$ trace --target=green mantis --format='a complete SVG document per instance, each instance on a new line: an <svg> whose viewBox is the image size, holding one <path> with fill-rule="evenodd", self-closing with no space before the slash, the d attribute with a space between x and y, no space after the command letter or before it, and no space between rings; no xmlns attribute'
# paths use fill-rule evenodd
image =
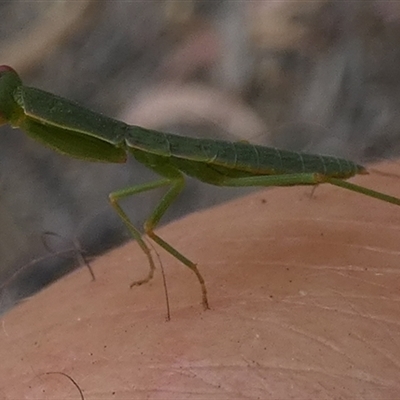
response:
<svg viewBox="0 0 400 400"><path fill-rule="evenodd" d="M128 152L137 160L161 176L158 180L120 190L109 195L110 203L122 220L147 257L149 264L149 274L142 280L133 282L130 287L143 284L153 279L155 265L150 250L141 234L118 203L123 198L162 187L167 187L166 194L144 224L144 231L147 236L185 265L195 274L200 285L204 310L209 308L205 282L196 265L153 231L166 211L182 190L185 184L184 175L188 175L211 185L237 187L248 186L282 186L331 184L400 206L400 199L345 181L354 175L367 173L365 168L348 160L335 157L293 152L239 142L190 138L129 125L89 110L73 102L38 89L24 86L16 72L10 66L0 66L0 124L9 123L12 127L19 128L32 138L61 153L73 157L96 162L125 163Z"/></svg>

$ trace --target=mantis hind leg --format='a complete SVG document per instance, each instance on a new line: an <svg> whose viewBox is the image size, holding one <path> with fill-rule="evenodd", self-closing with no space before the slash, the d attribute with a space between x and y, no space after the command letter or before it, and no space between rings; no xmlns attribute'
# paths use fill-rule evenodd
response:
<svg viewBox="0 0 400 400"><path fill-rule="evenodd" d="M154 261L149 248L143 239L141 233L132 223L127 215L119 204L120 200L127 197L164 186L171 186L163 197L159 204L144 224L145 233L155 242L193 271L197 278L200 284L202 293L202 302L204 309L209 309L207 293L204 279L195 264L184 256L178 251L153 232L162 217L170 206L181 192L184 186L184 176L178 171L172 176L147 184L138 185L118 191L114 192L109 195L110 203L122 220L147 257L150 267L148 275L143 279L132 283L130 287L141 285L148 282L153 278L155 267Z"/></svg>
<svg viewBox="0 0 400 400"><path fill-rule="evenodd" d="M317 185L327 183L336 186L371 197L396 205L400 205L400 199L365 187L348 182L346 180L332 177L318 173L296 173L298 174L275 175L265 175L237 178L223 178L219 183L220 185L237 187L240 186L261 186L265 187L272 186L284 186L307 185Z"/></svg>
<svg viewBox="0 0 400 400"><path fill-rule="evenodd" d="M191 261L156 234L154 232L154 228L155 228L166 211L183 189L184 185L184 180L183 175L179 173L175 179L170 180L171 186L167 193L166 193L157 207L144 224L144 228L147 235L159 245L193 271L197 278L200 284L202 293L202 300L203 308L206 310L210 308L209 306L205 281L197 267L196 264Z"/></svg>
<svg viewBox="0 0 400 400"><path fill-rule="evenodd" d="M331 184L337 186L362 194L396 205L400 205L400 199L396 197L388 195L365 187L335 178L329 178L325 181Z"/></svg>

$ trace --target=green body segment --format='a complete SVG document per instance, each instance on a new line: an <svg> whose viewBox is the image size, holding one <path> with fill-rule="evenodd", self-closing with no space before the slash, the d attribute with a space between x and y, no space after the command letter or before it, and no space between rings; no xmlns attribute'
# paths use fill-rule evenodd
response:
<svg viewBox="0 0 400 400"><path fill-rule="evenodd" d="M167 191L160 203L144 224L145 234L194 272L201 286L203 307L208 308L207 294L204 280L195 264L153 232L164 214L184 187L184 174L215 185L236 187L251 186L272 186L317 185L321 183L328 183L400 206L400 199L345 181L354 175L367 173L364 167L345 159L329 156L293 152L245 143L214 140L189 138L129 125L89 110L76 103L40 90L23 86L16 72L8 66L0 66L0 124L8 123L14 127L19 127L34 139L55 150L66 155L91 161L120 163L125 162L128 151L140 162L158 173L162 177L156 181L130 187L110 194L110 203L146 255L150 266L148 276L144 279L134 282L132 286L148 282L152 278L155 266L150 249L144 240L141 233L132 223L119 204L121 199L161 187L168 187Z"/></svg>
<svg viewBox="0 0 400 400"><path fill-rule="evenodd" d="M119 148L124 141L124 135L128 126L122 122L92 111L83 107L77 103L41 90L34 88L21 86L16 90L15 97L17 102L23 110L26 117L34 120L47 126L62 128L68 128L69 132L74 132L84 137L88 136Z"/></svg>
<svg viewBox="0 0 400 400"><path fill-rule="evenodd" d="M212 184L218 184L218 179L225 176L233 178L260 175L281 175L297 173L316 173L337 178L346 179L358 173L365 173L365 168L348 160L330 156L325 156L294 152L239 142L230 142L219 140L201 139L191 138L149 130L139 127L131 126L125 136L127 147L135 156L141 151L149 155L159 156L159 161L164 164L169 163L185 173Z"/></svg>
<svg viewBox="0 0 400 400"><path fill-rule="evenodd" d="M19 127L32 137L45 145L66 155L93 161L122 163L126 161L126 153L123 136L127 126L121 122L86 109L76 103L34 88L20 86L15 92L15 100L23 111L25 117L19 121Z"/></svg>
<svg viewBox="0 0 400 400"><path fill-rule="evenodd" d="M258 175L280 175L296 173L317 173L337 178L345 179L363 172L364 168L348 160L335 157L300 153L254 145L248 143L189 138L129 125L87 109L74 102L38 89L23 86L17 74L9 70L1 78L13 81L13 106L20 118L11 122L35 139L67 155L92 161L109 162L125 162L127 149L140 161L161 173L159 166L163 168L168 164L187 174L212 184L219 184L223 177L242 177ZM0 98L0 106L10 104L10 99L4 100ZM10 91L4 93L9 97Z"/></svg>
<svg viewBox="0 0 400 400"><path fill-rule="evenodd" d="M317 173L338 178L348 178L362 171L362 167L348 160L335 157L299 153L245 143L191 138L170 134L129 125L84 108L78 104L34 88L20 86L16 92L16 102L23 110L25 117L20 123L20 128L46 145L53 144L54 148L66 154L95 161L116 162L125 162L127 148L133 155L139 157L141 162L147 159L149 167L155 162L164 166L168 163L185 173L212 184L217 184L222 176L237 177L260 175L277 175L295 173ZM72 145L79 142L78 147Z"/></svg>

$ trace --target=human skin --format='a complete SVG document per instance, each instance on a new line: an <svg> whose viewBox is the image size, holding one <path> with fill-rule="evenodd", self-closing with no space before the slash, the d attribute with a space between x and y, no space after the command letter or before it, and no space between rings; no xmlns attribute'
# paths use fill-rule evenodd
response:
<svg viewBox="0 0 400 400"><path fill-rule="evenodd" d="M147 271L146 259L137 245L132 242L97 259L93 264L97 281L92 282L87 271L82 269L70 275L18 306L2 317L0 333L0 397L6 399L81 399L78 390L66 376L51 372L61 372L71 377L81 388L85 399L273 399L337 399L341 398L398 399L400 391L400 240L400 208L356 193L328 185L320 185L313 194L310 187L277 188L265 190L214 208L193 214L157 230L160 235L197 264L206 281L211 309L203 312L200 302L200 288L193 273L164 251L158 249L166 274L172 321L166 322L165 297L159 267L152 283L129 289L130 282L144 276ZM395 175L399 164L376 165L370 175L356 177L351 181L400 197L400 177ZM376 169L388 175L377 174Z"/></svg>

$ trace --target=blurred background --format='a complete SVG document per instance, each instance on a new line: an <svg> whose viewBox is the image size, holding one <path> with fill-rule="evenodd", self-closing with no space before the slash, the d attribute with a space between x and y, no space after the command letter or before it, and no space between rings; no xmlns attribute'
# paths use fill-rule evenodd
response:
<svg viewBox="0 0 400 400"><path fill-rule="evenodd" d="M342 156L363 163L397 157L400 149L400 3L376 1L360 2L326 1L229 1L171 0L149 1L82 0L24 1L12 0L0 2L0 63L12 66L21 76L26 85L38 87L79 102L96 111L129 123L189 136L247 141L294 150ZM155 175L131 159L127 164L99 164L70 159L55 153L34 142L18 130L3 126L0 132L0 312L71 270L84 264L82 255L89 259L129 239L128 233L108 204L108 193L127 186L152 180ZM189 179L186 190L163 219L162 223L246 193L250 189L228 189L211 187ZM163 193L155 191L122 203L135 223L140 227Z"/></svg>

